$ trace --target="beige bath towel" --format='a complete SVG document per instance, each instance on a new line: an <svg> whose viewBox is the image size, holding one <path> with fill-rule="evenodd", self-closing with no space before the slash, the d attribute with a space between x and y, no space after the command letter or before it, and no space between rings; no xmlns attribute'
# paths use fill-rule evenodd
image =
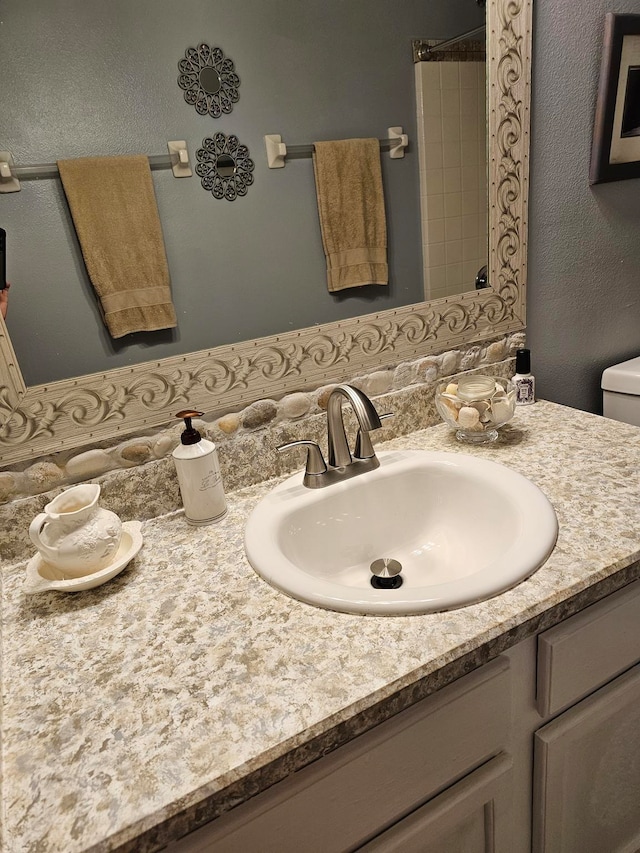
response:
<svg viewBox="0 0 640 853"><path fill-rule="evenodd" d="M328 288L331 292L369 284L387 285L388 281L386 222L380 159L380 147L377 139L348 139L314 143L313 161L323 246L327 260Z"/></svg>
<svg viewBox="0 0 640 853"><path fill-rule="evenodd" d="M176 327L177 321L171 297L168 266L148 158L140 156L86 158L58 161L58 167L89 277L99 298L106 325L112 337L118 338L135 331L149 331Z"/></svg>

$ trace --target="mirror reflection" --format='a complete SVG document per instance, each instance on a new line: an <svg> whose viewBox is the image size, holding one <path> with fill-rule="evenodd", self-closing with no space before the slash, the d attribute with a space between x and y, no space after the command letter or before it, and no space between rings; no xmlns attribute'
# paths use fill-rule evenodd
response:
<svg viewBox="0 0 640 853"><path fill-rule="evenodd" d="M486 67L484 42L474 40L478 31L473 30L466 39L463 33L452 45L450 40L439 44L431 40L414 45L414 53L424 58L415 65L418 114L418 144L424 166L420 171L421 203L425 289L426 299L451 296L477 286L480 278L487 287L486 269L488 253L487 141Z"/></svg>
<svg viewBox="0 0 640 853"><path fill-rule="evenodd" d="M220 176L226 178L233 176L236 170L236 165L234 159L230 156L226 154L222 154L217 157L216 164L217 171Z"/></svg>
<svg viewBox="0 0 640 853"><path fill-rule="evenodd" d="M201 87L209 94L215 94L219 92L221 87L221 81L219 76L215 69L210 67L205 67L200 70L199 75L199 82Z"/></svg>
<svg viewBox="0 0 640 853"><path fill-rule="evenodd" d="M246 142L255 163L251 192L231 205L218 204L199 188L199 178L175 180L169 171L152 173L178 320L178 330L131 335L114 342L105 331L59 180L24 181L22 191L0 199L3 225L9 237L8 276L13 283L9 330L26 383L32 385L331 322L419 302L425 298L415 83L411 44L416 37L443 39L482 24L484 13L473 0L407 0L400 5L393 0L329 0L320 7L291 0L219 0L214 11L204 0L185 0L177 20L169 0L156 0L153 16L145 3L133 2L122 15L109 15L100 0L70 0L60 8L33 9L17 0L6 0L3 6L3 34L14 47L4 69L0 105L4 120L2 146L26 163L119 153L164 154L167 139L186 138L192 156L203 137L212 132L212 118L189 107L175 83L176 57L197 38L216 40L234 60L242 79L242 99L214 125ZM363 287L335 294L328 293L311 160L293 160L280 170L267 169L263 135L277 132L293 144L352 137L385 137L388 126L402 125L411 143L403 160L381 156L388 236L389 288ZM138 32L144 31L148 50L140 51ZM465 280L464 289L474 289L473 275ZM217 165L228 171L233 165L225 160ZM107 87L102 68L110 68ZM99 122L92 118L99 103Z"/></svg>

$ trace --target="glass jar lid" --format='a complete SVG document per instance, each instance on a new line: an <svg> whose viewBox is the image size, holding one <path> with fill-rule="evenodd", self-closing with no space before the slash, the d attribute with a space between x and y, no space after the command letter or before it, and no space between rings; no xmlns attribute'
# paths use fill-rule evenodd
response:
<svg viewBox="0 0 640 853"><path fill-rule="evenodd" d="M494 378L485 375L478 374L460 377L456 394L459 398L467 402L474 402L488 399L495 393L496 387Z"/></svg>

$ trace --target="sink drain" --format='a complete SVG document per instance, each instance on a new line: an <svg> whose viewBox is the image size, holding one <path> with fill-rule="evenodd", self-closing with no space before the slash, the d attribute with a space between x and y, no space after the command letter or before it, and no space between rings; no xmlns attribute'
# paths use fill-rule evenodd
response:
<svg viewBox="0 0 640 853"><path fill-rule="evenodd" d="M403 580L399 573L403 570L400 562L391 558L380 558L371 563L370 568L373 575L371 579L371 585L377 589L396 589L403 585Z"/></svg>

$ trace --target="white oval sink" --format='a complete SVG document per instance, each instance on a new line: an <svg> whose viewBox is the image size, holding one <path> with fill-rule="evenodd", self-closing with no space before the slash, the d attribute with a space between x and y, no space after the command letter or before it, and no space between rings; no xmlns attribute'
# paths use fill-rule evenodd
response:
<svg viewBox="0 0 640 853"><path fill-rule="evenodd" d="M539 488L523 476L501 464L461 453L414 451L379 452L380 468L315 491L302 486L302 473L297 473L276 487L258 503L248 519L245 531L245 549L250 564L265 581L292 597L319 607L350 613L385 615L418 614L452 609L493 597L520 582L541 566L554 548L559 527L553 507ZM374 589L371 584L371 563L382 558L401 562L403 585L397 589Z"/></svg>

